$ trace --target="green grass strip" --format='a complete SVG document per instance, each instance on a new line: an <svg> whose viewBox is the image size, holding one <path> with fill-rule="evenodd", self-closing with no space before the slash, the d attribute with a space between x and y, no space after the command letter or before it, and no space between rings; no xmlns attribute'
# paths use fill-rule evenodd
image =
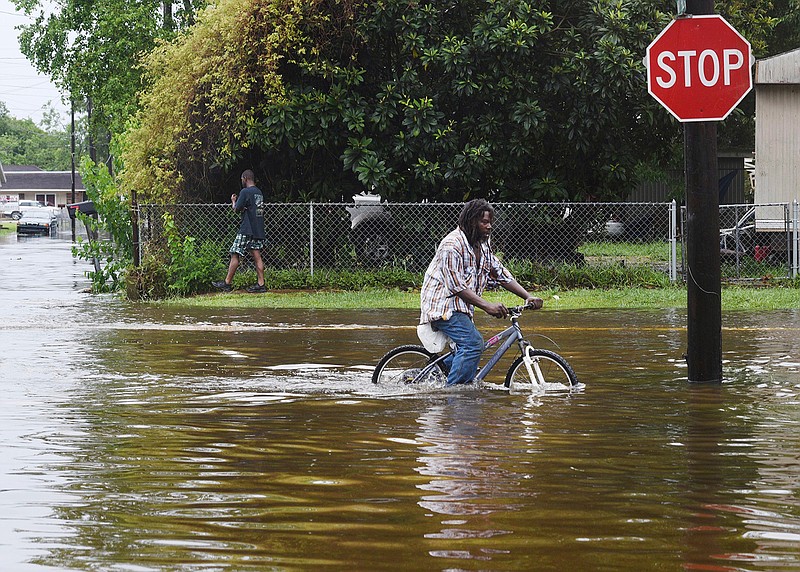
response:
<svg viewBox="0 0 800 572"><path fill-rule="evenodd" d="M354 291L334 291L330 290L306 291L271 291L266 294L249 294L242 292L203 295L182 299L170 299L151 303L172 306L222 308L230 307L251 308L378 309L382 308L419 309L419 290L366 288ZM599 309L611 309L634 308L642 309L686 308L687 294L685 287L676 286L663 288L545 290L534 293L545 300L544 310ZM797 288L725 286L722 291L722 310L768 310L800 308L800 292ZM504 291L487 293L487 298L513 305L519 303L519 298Z"/></svg>

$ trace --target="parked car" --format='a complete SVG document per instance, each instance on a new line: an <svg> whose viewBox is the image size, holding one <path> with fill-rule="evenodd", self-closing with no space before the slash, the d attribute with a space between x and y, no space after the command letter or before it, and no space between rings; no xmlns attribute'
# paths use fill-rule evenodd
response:
<svg viewBox="0 0 800 572"><path fill-rule="evenodd" d="M40 202L33 200L21 200L17 202L6 203L3 208L3 215L8 216L15 220L19 220L25 211L48 208Z"/></svg>
<svg viewBox="0 0 800 572"><path fill-rule="evenodd" d="M55 235L58 225L58 219L51 209L47 208L40 208L33 210L26 210L17 223L17 234L36 235Z"/></svg>

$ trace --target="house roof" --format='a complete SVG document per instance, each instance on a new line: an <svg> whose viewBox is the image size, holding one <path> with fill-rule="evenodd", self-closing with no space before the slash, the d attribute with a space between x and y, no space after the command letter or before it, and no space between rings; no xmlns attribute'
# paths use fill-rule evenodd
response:
<svg viewBox="0 0 800 572"><path fill-rule="evenodd" d="M34 165L5 165L1 168L7 172L32 171L38 171L40 172L44 170Z"/></svg>
<svg viewBox="0 0 800 572"><path fill-rule="evenodd" d="M800 84L800 48L794 50L756 61L755 74L755 84Z"/></svg>
<svg viewBox="0 0 800 572"><path fill-rule="evenodd" d="M72 171L44 171L37 167L31 166L4 165L0 164L0 187L4 192L15 191L26 191L49 190L64 191L72 189ZM75 190L85 190L79 173L75 173Z"/></svg>

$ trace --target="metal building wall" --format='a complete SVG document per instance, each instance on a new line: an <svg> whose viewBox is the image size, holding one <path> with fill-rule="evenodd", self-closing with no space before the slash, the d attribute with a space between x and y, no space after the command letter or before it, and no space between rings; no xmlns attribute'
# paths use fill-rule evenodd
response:
<svg viewBox="0 0 800 572"><path fill-rule="evenodd" d="M756 153L755 158L756 176L755 203L790 202L800 197L800 84L763 84L756 87Z"/></svg>
<svg viewBox="0 0 800 572"><path fill-rule="evenodd" d="M756 151L755 160L756 176L755 203L792 202L800 197L800 48L792 51L758 61L755 68L756 100Z"/></svg>

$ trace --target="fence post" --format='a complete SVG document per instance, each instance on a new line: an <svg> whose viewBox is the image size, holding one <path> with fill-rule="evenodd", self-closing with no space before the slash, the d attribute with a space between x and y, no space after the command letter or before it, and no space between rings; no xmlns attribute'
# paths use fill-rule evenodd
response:
<svg viewBox="0 0 800 572"><path fill-rule="evenodd" d="M800 204L796 198L793 202L793 259L792 278L797 278L798 274L800 271Z"/></svg>
<svg viewBox="0 0 800 572"><path fill-rule="evenodd" d="M677 204L675 199L673 199L669 208L669 225L670 257L670 267L669 272L670 278L670 282L675 283L677 279L677 250L676 246L677 240Z"/></svg>
<svg viewBox="0 0 800 572"><path fill-rule="evenodd" d="M133 258L133 265L137 268L141 265L142 249L140 233L141 233L140 222L141 211L134 191L132 193L132 203L131 207L132 222Z"/></svg>
<svg viewBox="0 0 800 572"><path fill-rule="evenodd" d="M310 210L310 214L309 218L310 230L309 234L310 240L309 248L310 264L310 273L312 277L314 274L314 206L313 202L309 202Z"/></svg>

